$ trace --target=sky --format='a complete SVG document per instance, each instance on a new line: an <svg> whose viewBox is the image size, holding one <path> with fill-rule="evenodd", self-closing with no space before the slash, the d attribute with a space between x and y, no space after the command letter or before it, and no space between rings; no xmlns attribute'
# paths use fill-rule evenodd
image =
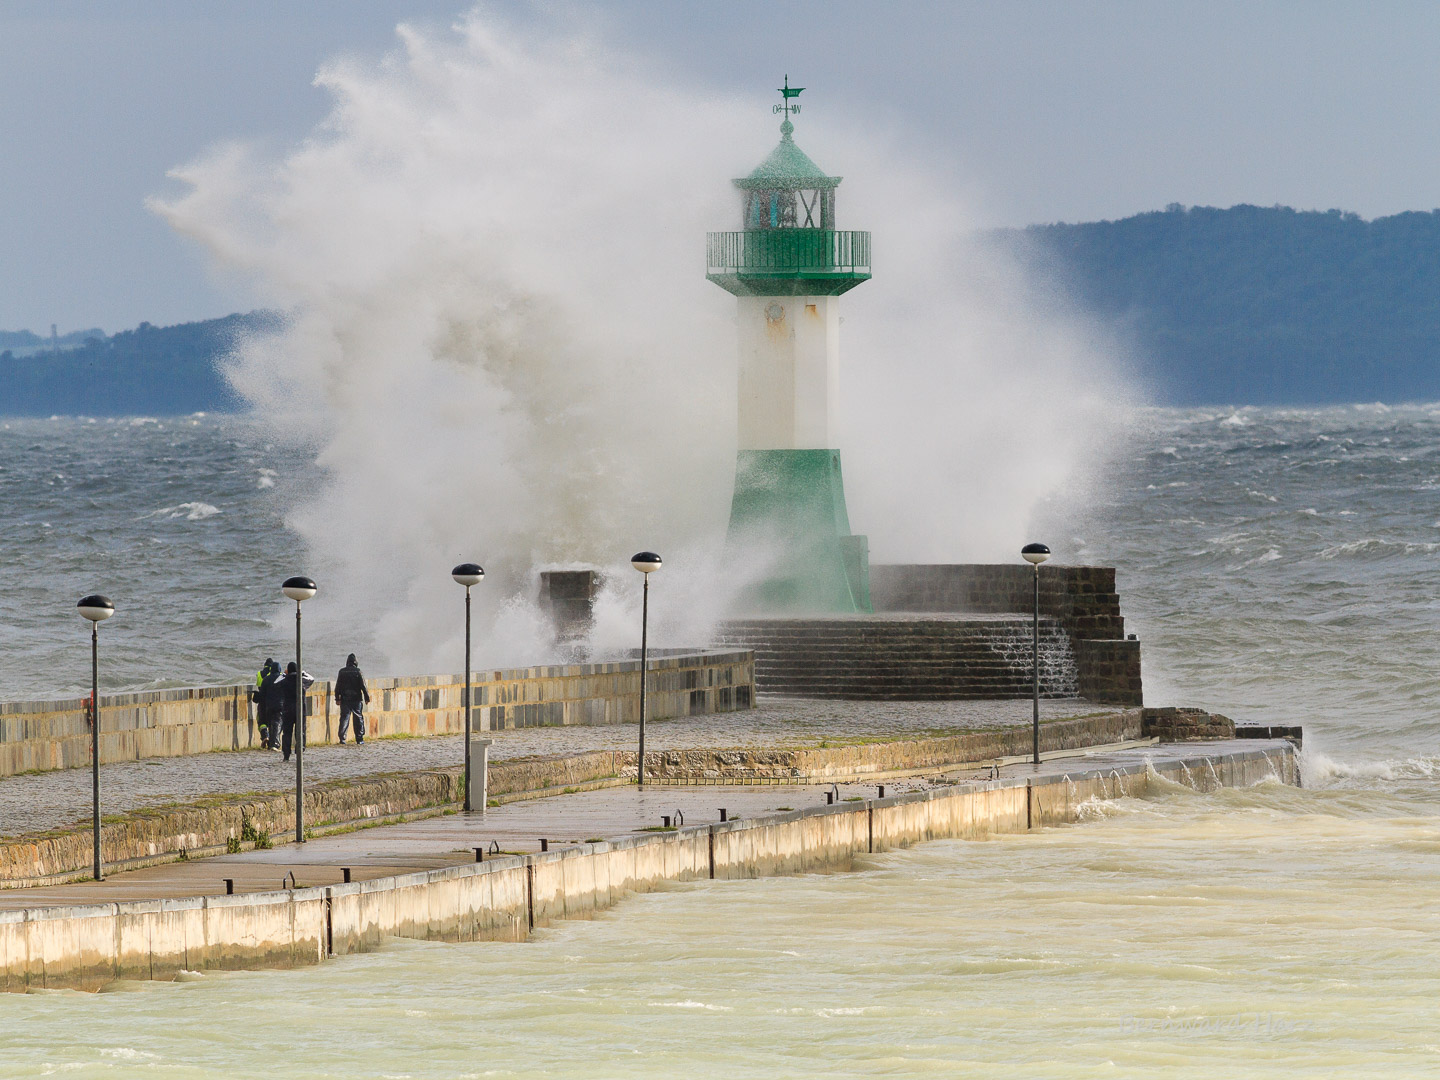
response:
<svg viewBox="0 0 1440 1080"><path fill-rule="evenodd" d="M1117 218L1171 204L1229 206L1240 202L1355 211L1367 217L1440 206L1440 4L1288 2L921 2L612 0L604 4L498 2L486 5L516 22L585 27L665 84L721 95L772 87L787 73L817 101L878 130L951 182L980 227ZM145 207L145 198L175 191L166 174L220 142L241 139L281 148L302 140L328 113L328 98L311 84L318 66L339 55L378 58L395 47L394 27L401 21L443 26L470 5L458 0L0 0L0 329L118 329L215 317L244 306L243 290L215 275L201 254Z"/></svg>

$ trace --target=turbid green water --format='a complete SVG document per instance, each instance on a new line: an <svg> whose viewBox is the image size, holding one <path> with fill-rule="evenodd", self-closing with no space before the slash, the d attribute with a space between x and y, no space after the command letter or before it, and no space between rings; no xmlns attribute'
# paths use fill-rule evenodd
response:
<svg viewBox="0 0 1440 1080"><path fill-rule="evenodd" d="M98 996L69 993L0 997L0 1075L429 1077L492 1076L618 1077L753 1076L1201 1077L1439 1076L1440 822L1435 778L1440 742L1440 414L1418 409L1146 413L1104 499L1046 536L1064 560L1117 564L1126 614L1143 639L1149 700L1205 705L1240 717L1307 725L1307 788L1164 796L1099 808L1086 824L984 843L939 843L874 859L854 874L700 885L634 898L597 920L549 929L527 944L403 944L303 971L217 975ZM239 580L260 579L282 544L264 526L263 449L227 421L172 437L235 486L207 500L220 514L180 512L163 469L138 501L150 516L113 519L113 565L146 567L153 611L113 647L136 684L147 652L187 657L197 675L241 656L256 627L224 624L197 638L217 595L181 575L167 603L164 570L180 551ZM8 513L0 530L32 590L60 588L44 567L81 558L42 526L74 532L79 507L40 465L61 435L27 429L0 495L21 507L32 488L45 515ZM74 618L51 631L18 593L0 606L12 629L0 669L23 685L38 669L25 658L60 655ZM164 435L143 426L136 454Z"/></svg>
<svg viewBox="0 0 1440 1080"><path fill-rule="evenodd" d="M222 974L96 996L72 992L5 998L0 1075L367 1077L983 1076L988 1077L1420 1076L1440 1072L1435 1002L1436 896L1440 894L1440 821L1400 797L1262 787L1202 796L1185 791L1098 808L1088 824L981 843L942 842L870 859L857 873L688 886L632 899L594 922L562 924L523 944L397 944L381 952L293 972Z"/></svg>

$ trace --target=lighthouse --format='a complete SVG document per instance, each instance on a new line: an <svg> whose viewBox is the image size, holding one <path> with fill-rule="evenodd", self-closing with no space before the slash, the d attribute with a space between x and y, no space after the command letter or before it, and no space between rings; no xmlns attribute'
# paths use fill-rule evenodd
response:
<svg viewBox="0 0 1440 1080"><path fill-rule="evenodd" d="M763 568L742 599L751 611L781 614L832 614L870 611L867 538L850 533L835 426L838 399L840 296L870 278L870 233L837 229L836 192L842 178L825 174L795 143L792 116L799 114L801 87L789 88L787 75L775 111L783 116L780 142L748 176L732 181L742 197L742 229L707 235L707 278L737 297L738 377L738 453L729 529L729 546Z"/></svg>

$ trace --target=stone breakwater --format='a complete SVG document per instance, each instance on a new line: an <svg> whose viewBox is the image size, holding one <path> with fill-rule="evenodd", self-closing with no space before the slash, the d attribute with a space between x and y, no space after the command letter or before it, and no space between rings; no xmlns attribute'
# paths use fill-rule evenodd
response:
<svg viewBox="0 0 1440 1080"><path fill-rule="evenodd" d="M647 779L653 783L803 783L931 770L963 764L985 764L1030 753L1029 729L1012 728L940 738L882 742L823 748L749 748L647 752ZM250 844L260 837L282 840L293 834L294 791L217 796L182 805L134 811L102 824L102 859L107 872L141 867L178 858L217 854L236 844ZM442 768L313 784L305 793L306 818L318 832L456 808L462 797L460 768ZM491 762L489 770L489 797L543 794L637 776L637 753L607 750ZM88 872L93 857L89 827L74 827L0 844L0 889L51 884ZM1128 741L1141 735L1138 709L1044 724L1041 747L1045 753Z"/></svg>
<svg viewBox="0 0 1440 1080"><path fill-rule="evenodd" d="M1179 785L1198 773L1209 777L1209 786L1246 786L1268 779L1296 782L1295 753L1289 742L1221 743L1201 748L1161 747L1066 763L1063 774L1054 764L1041 774L960 783L927 791L583 844L541 854L515 856L353 883L261 893L0 911L0 989L100 988L118 979L172 979L185 971L287 967L321 963L328 957L377 949L389 936L446 941L519 940L556 920L587 917L634 892L649 891L664 882L740 878L850 868L859 856L937 839L976 838L1078 821L1084 805L1093 801L1146 794L1158 781Z"/></svg>
<svg viewBox="0 0 1440 1080"><path fill-rule="evenodd" d="M1030 755L1033 739L1029 727L1011 727L1001 730L976 732L944 737L804 749L753 748L722 750L681 750L647 754L647 781L676 784L831 781L937 769L965 763L983 764ZM1127 710L1043 724L1041 730L1041 750L1045 753L1125 742L1142 737L1140 710ZM626 761L628 775L635 774L634 754Z"/></svg>
<svg viewBox="0 0 1440 1080"><path fill-rule="evenodd" d="M260 743L248 684L100 696L101 763L259 747ZM637 722L639 713L640 662L628 661L480 671L471 676L475 724L481 731L540 726L605 725ZM652 658L650 665L646 712L655 720L751 709L755 701L753 655L747 652L708 650ZM0 703L0 777L32 771L84 767L90 765L91 739L86 697L66 700ZM462 676L441 675L371 679L366 682L373 701L367 710L368 734L374 737L453 734L464 730ZM317 681L307 695L307 745L337 742L339 718L330 681Z"/></svg>

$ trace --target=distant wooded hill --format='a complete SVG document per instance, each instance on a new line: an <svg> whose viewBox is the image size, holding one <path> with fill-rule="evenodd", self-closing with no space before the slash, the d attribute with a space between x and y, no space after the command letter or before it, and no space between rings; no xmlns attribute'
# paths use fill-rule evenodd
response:
<svg viewBox="0 0 1440 1080"><path fill-rule="evenodd" d="M988 235L1018 252L1091 311L1119 325L1136 347L1141 373L1158 401L1169 404L1307 404L1440 400L1440 211L1405 213L1369 221L1342 211L1310 212L1243 205L1225 209L1176 206L1116 221L1035 226L1020 230L998 230Z"/></svg>
<svg viewBox="0 0 1440 1080"><path fill-rule="evenodd" d="M1440 210L1368 220L1341 211L1303 212L1241 205L1229 209L1173 207L1116 221L993 230L987 237L1018 254L1083 306L1118 327L1134 346L1141 375L1156 401L1171 405L1440 401ZM239 332L278 327L279 317L265 311L163 328L143 323L138 328L58 351L43 349L28 355L0 350L0 415L163 414L239 409L241 405L216 368ZM10 339L25 352L46 342L32 333Z"/></svg>
<svg viewBox="0 0 1440 1080"><path fill-rule="evenodd" d="M279 316L264 311L160 328L145 322L135 329L88 340L76 347L17 354L11 348L0 352L0 415L173 415L204 411L233 411L242 405L221 376L216 362L228 352L241 332L270 330L279 325Z"/></svg>

